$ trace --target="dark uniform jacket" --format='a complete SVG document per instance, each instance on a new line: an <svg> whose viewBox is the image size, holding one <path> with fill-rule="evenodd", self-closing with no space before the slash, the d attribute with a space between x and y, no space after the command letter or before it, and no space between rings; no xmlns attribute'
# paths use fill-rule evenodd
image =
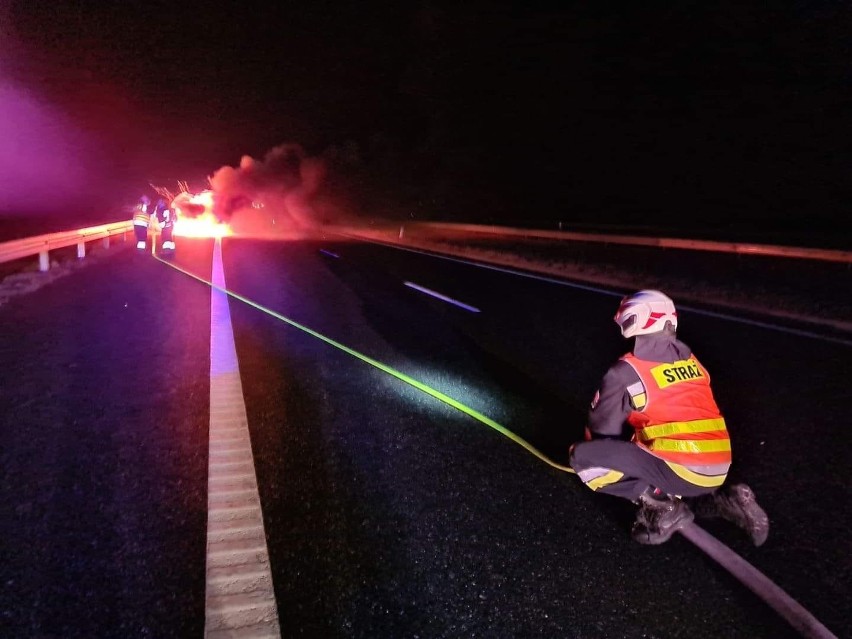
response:
<svg viewBox="0 0 852 639"><path fill-rule="evenodd" d="M627 417L633 409L630 400L631 393L628 389L635 390L635 384L641 384L641 380L635 370L625 361L619 360L611 366L602 379L599 389L595 395L588 416L588 428L591 438L611 438L628 439L634 431L627 423ZM633 353L637 358L650 361L670 363L688 358L691 354L691 349L673 335L662 332L648 335L636 335Z"/></svg>
<svg viewBox="0 0 852 639"><path fill-rule="evenodd" d="M174 226L175 218L175 214L173 210L167 206L162 207L158 206L155 211L154 215L163 228L170 228Z"/></svg>

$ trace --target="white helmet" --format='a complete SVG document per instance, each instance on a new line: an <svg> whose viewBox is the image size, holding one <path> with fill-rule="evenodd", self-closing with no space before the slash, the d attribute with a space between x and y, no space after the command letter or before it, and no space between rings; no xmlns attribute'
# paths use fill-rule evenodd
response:
<svg viewBox="0 0 852 639"><path fill-rule="evenodd" d="M677 328L677 313L674 303L668 296L657 290L643 290L623 298L613 320L620 326L623 337L628 338L637 335L656 333L664 330L668 321L673 328Z"/></svg>

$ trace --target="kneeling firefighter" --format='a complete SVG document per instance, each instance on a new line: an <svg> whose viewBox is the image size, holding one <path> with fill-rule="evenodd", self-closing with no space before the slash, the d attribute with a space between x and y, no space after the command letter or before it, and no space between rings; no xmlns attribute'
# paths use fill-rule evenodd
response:
<svg viewBox="0 0 852 639"><path fill-rule="evenodd" d="M676 531L690 524L696 516L725 518L746 531L756 547L766 542L770 521L746 484L724 485L731 462L731 444L727 427L711 391L709 374L696 358L689 347L675 336L678 323L674 302L658 290L643 290L624 298L614 318L624 338L635 338L632 351L619 358L604 375L589 412L585 441L572 445L569 464L588 487L597 492L623 497L640 505L632 530L632 538L641 544L659 544L668 540Z"/></svg>

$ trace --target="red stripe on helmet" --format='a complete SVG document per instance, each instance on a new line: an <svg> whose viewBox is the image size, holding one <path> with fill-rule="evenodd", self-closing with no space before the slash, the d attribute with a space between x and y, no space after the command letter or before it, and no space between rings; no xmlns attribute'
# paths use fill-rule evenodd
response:
<svg viewBox="0 0 852 639"><path fill-rule="evenodd" d="M658 320L666 315L666 313L656 312L651 312L648 320L642 328L643 330L648 328L657 322Z"/></svg>

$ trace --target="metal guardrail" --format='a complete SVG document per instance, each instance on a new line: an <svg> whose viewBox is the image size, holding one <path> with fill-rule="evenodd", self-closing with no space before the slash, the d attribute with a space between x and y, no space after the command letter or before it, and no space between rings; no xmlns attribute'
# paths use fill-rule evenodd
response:
<svg viewBox="0 0 852 639"><path fill-rule="evenodd" d="M839 250L795 247L746 243L632 236L542 230L482 225L422 222L405 225L430 230L470 232L508 237L536 238L563 241L578 241L693 250L818 260L852 264L852 252ZM400 238L405 233L400 227Z"/></svg>
<svg viewBox="0 0 852 639"><path fill-rule="evenodd" d="M107 247L112 236L132 232L132 221L107 224L91 227L68 231L64 231L8 241L0 243L0 263L7 262L37 255L39 256L39 267L42 272L50 269L49 251L76 245L78 258L85 258L87 242L102 239Z"/></svg>
<svg viewBox="0 0 852 639"><path fill-rule="evenodd" d="M721 252L818 260L852 264L852 251L729 242L586 233L456 223L416 222L408 223L409 227L431 230L470 232L508 237L536 238L563 241L578 241ZM69 231L41 235L0 243L0 264L38 254L41 272L49 270L49 250L77 245L79 258L85 257L85 243L102 238L108 243L110 236L132 232L132 221L113 223ZM405 225L399 229L399 238L403 237Z"/></svg>

